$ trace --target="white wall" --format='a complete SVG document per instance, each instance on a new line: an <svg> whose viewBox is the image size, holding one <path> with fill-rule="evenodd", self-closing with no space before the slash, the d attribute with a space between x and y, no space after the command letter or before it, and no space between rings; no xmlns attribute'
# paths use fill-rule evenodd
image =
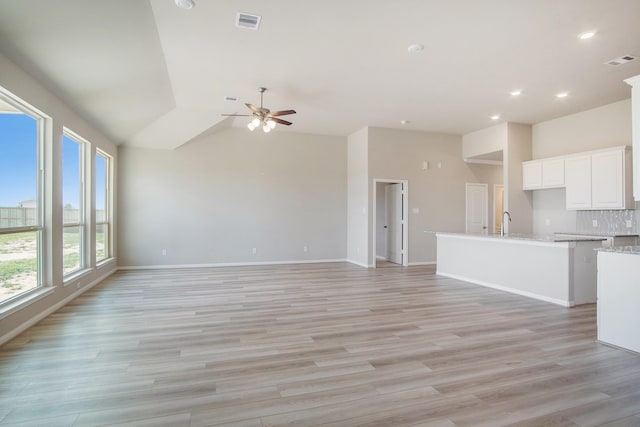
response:
<svg viewBox="0 0 640 427"><path fill-rule="evenodd" d="M491 189L494 183L501 183L501 167L478 165L470 165L464 162L462 156L462 140L460 136L434 133L406 131L380 128L369 128L369 203L373 212L373 179L408 180L409 194L408 198L409 206L409 264L436 262L436 240L433 231L465 231L465 182L487 182ZM369 217L369 242L373 238L372 213ZM427 161L429 165L428 170L422 170L422 161ZM368 263L372 263L374 254L370 250ZM413 213L413 209L418 209L419 213Z"/></svg>
<svg viewBox="0 0 640 427"><path fill-rule="evenodd" d="M533 125L532 130L532 151L534 159L543 158L623 145L631 145L632 139L631 114L631 100L628 99L589 110ZM576 211L566 211L565 204L564 189L557 190L533 190L533 231L537 234L547 234L555 232L568 232L576 231ZM545 224L548 219L550 224Z"/></svg>
<svg viewBox="0 0 640 427"><path fill-rule="evenodd" d="M46 127L45 161L47 170L44 207L45 211L45 243L48 255L44 260L46 266L44 283L54 290L45 296L15 311L0 313L0 342L58 307L86 289L88 285L93 284L100 278L112 273L116 267L115 259L97 268L92 267L76 281L80 286L79 290L76 286L63 286L62 247L62 198L61 143L63 126L67 127L92 143L91 149L99 148L114 158L117 166L117 150L115 145L89 123L78 115L51 91L0 53L0 86L7 90L50 117ZM114 222L117 227L117 217Z"/></svg>
<svg viewBox="0 0 640 427"><path fill-rule="evenodd" d="M171 151L146 149L120 148L120 266L203 265L300 261L341 260L346 259L346 162L347 148L345 138L301 134L277 131L267 134L232 128L204 137Z"/></svg>
<svg viewBox="0 0 640 427"><path fill-rule="evenodd" d="M530 125L511 123L507 123L508 139L506 148L504 152L505 172L505 204L504 209L510 212L512 220L509 226L509 232L530 234L533 231L532 198L531 192L522 190L522 161L531 160L532 152L532 129Z"/></svg>
<svg viewBox="0 0 640 427"><path fill-rule="evenodd" d="M632 135L631 118L631 99L628 99L589 110L533 125L532 130L532 154L534 159L550 157L604 148L631 144Z"/></svg>
<svg viewBox="0 0 640 427"><path fill-rule="evenodd" d="M497 125L463 135L462 140L462 157L466 159L506 149L507 136L507 123L503 123L498 125Z"/></svg>
<svg viewBox="0 0 640 427"><path fill-rule="evenodd" d="M368 146L369 128L364 128L348 136L348 201L347 216L348 226L347 249L347 257L349 261L364 266L369 266L367 254L369 245L368 222L369 203L368 198L368 165L369 161Z"/></svg>

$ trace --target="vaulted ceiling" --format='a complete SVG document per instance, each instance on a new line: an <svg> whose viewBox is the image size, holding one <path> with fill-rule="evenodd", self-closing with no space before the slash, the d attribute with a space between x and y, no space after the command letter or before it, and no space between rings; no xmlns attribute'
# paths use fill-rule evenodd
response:
<svg viewBox="0 0 640 427"><path fill-rule="evenodd" d="M205 132L210 133L229 126L246 126L248 118L224 119L223 113L247 113L244 102L259 104L258 86L266 86L265 105L273 110L295 108L291 128L280 126L275 130L334 135L347 135L365 126L371 126L463 134L496 124L489 117L499 113L501 121L535 123L628 98L631 90L622 80L640 73L640 59L615 67L604 62L629 54L640 56L640 0L327 0L197 0L193 10L178 9L172 0L0 0L0 51L37 78L118 144L157 148L175 148ZM262 16L258 30L239 28L235 24L238 11ZM595 37L582 41L577 34L595 29ZM410 44L423 45L423 51L412 53L407 50ZM569 93L564 99L555 98L561 90ZM523 91L520 96L509 95L515 89Z"/></svg>

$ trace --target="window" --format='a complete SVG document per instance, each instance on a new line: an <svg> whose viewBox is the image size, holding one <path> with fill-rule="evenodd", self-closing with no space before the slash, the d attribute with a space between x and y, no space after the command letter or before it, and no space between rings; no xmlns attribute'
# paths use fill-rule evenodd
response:
<svg viewBox="0 0 640 427"><path fill-rule="evenodd" d="M111 205L110 203L111 197L110 193L112 172L111 171L112 164L111 157L98 150L95 159L95 216L96 220L95 237L95 246L96 244L95 257L96 263L106 259L112 256L111 251Z"/></svg>
<svg viewBox="0 0 640 427"><path fill-rule="evenodd" d="M78 271L87 265L84 261L85 243L84 176L84 160L85 141L65 128L62 141L63 201L63 274L68 275Z"/></svg>
<svg viewBox="0 0 640 427"><path fill-rule="evenodd" d="M44 117L21 101L7 93L0 91L0 302L36 288L41 285L42 238L43 229L42 213L43 209L42 196L42 148Z"/></svg>

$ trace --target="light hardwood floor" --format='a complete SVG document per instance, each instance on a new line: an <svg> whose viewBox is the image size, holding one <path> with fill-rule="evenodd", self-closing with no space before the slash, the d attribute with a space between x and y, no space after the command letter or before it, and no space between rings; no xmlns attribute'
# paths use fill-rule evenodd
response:
<svg viewBox="0 0 640 427"><path fill-rule="evenodd" d="M0 425L75 426L104 425L151 426L312 426L411 426L434 427L465 426L640 426L640 355L595 343L596 323L594 304L569 309L437 276L431 266L367 269L343 263L301 265L119 272L0 349Z"/></svg>

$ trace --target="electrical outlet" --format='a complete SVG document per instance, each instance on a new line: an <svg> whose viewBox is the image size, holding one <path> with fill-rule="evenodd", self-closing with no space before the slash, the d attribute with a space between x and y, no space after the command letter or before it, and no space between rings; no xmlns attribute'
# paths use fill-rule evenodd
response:
<svg viewBox="0 0 640 427"><path fill-rule="evenodd" d="M593 227L597 227L598 226L598 222L597 219L593 219L592 221L592 225Z"/></svg>
<svg viewBox="0 0 640 427"><path fill-rule="evenodd" d="M162 256L166 256L167 254L167 250L163 248L161 252L162 254Z"/></svg>
<svg viewBox="0 0 640 427"><path fill-rule="evenodd" d="M632 220L626 220L626 227L628 228L632 228Z"/></svg>
<svg viewBox="0 0 640 427"><path fill-rule="evenodd" d="M257 254L257 248L252 248L252 254L255 254L253 255Z"/></svg>
<svg viewBox="0 0 640 427"><path fill-rule="evenodd" d="M308 252L308 247L306 246L303 247L303 252Z"/></svg>

